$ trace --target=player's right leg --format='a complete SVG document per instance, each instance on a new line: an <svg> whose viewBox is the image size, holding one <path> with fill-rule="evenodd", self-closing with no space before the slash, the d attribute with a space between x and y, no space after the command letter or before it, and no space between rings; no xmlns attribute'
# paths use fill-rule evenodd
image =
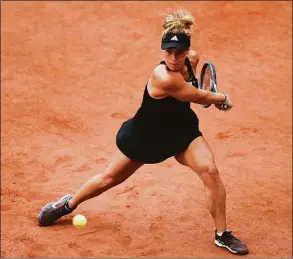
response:
<svg viewBox="0 0 293 259"><path fill-rule="evenodd" d="M101 194L107 190L123 182L129 177L138 169L144 164L132 160L127 157L122 153L119 150L118 153L114 158L106 169L101 173L96 175L89 180L73 195L68 194L63 197L59 200L55 202L50 203L43 207L39 215L39 221L40 225L45 226L52 225L58 219L72 212L78 205L87 200L97 196Z"/></svg>

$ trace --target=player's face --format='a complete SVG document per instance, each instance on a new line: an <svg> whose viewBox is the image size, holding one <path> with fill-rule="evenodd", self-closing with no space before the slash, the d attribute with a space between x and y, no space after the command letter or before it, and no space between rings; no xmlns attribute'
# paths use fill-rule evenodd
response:
<svg viewBox="0 0 293 259"><path fill-rule="evenodd" d="M166 63L167 66L173 71L179 71L182 67L184 65L185 59L188 53L188 50L182 50L175 48L168 48L170 49L163 50L163 58Z"/></svg>

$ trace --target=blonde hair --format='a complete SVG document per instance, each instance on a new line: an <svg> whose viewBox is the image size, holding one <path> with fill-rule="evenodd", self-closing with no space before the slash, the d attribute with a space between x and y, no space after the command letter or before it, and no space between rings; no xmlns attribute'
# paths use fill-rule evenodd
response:
<svg viewBox="0 0 293 259"><path fill-rule="evenodd" d="M165 21L163 27L165 29L163 32L163 37L168 33L182 33L187 35L190 36L192 35L192 26L194 22L194 18L190 13L186 11L180 10L167 15L165 19Z"/></svg>

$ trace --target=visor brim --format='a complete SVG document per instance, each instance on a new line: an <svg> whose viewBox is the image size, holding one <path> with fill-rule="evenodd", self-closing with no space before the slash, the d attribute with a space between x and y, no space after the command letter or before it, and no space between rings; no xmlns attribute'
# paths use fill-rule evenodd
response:
<svg viewBox="0 0 293 259"><path fill-rule="evenodd" d="M185 44L181 44L177 42L170 42L168 43L162 43L161 48L163 50L165 50L171 48L176 48L182 50L187 50L190 46Z"/></svg>

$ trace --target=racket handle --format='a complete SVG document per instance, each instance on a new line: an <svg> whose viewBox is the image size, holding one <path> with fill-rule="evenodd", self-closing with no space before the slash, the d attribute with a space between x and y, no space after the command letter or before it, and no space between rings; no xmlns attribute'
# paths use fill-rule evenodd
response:
<svg viewBox="0 0 293 259"><path fill-rule="evenodd" d="M229 108L227 104L222 104L222 108L223 110L227 110Z"/></svg>

